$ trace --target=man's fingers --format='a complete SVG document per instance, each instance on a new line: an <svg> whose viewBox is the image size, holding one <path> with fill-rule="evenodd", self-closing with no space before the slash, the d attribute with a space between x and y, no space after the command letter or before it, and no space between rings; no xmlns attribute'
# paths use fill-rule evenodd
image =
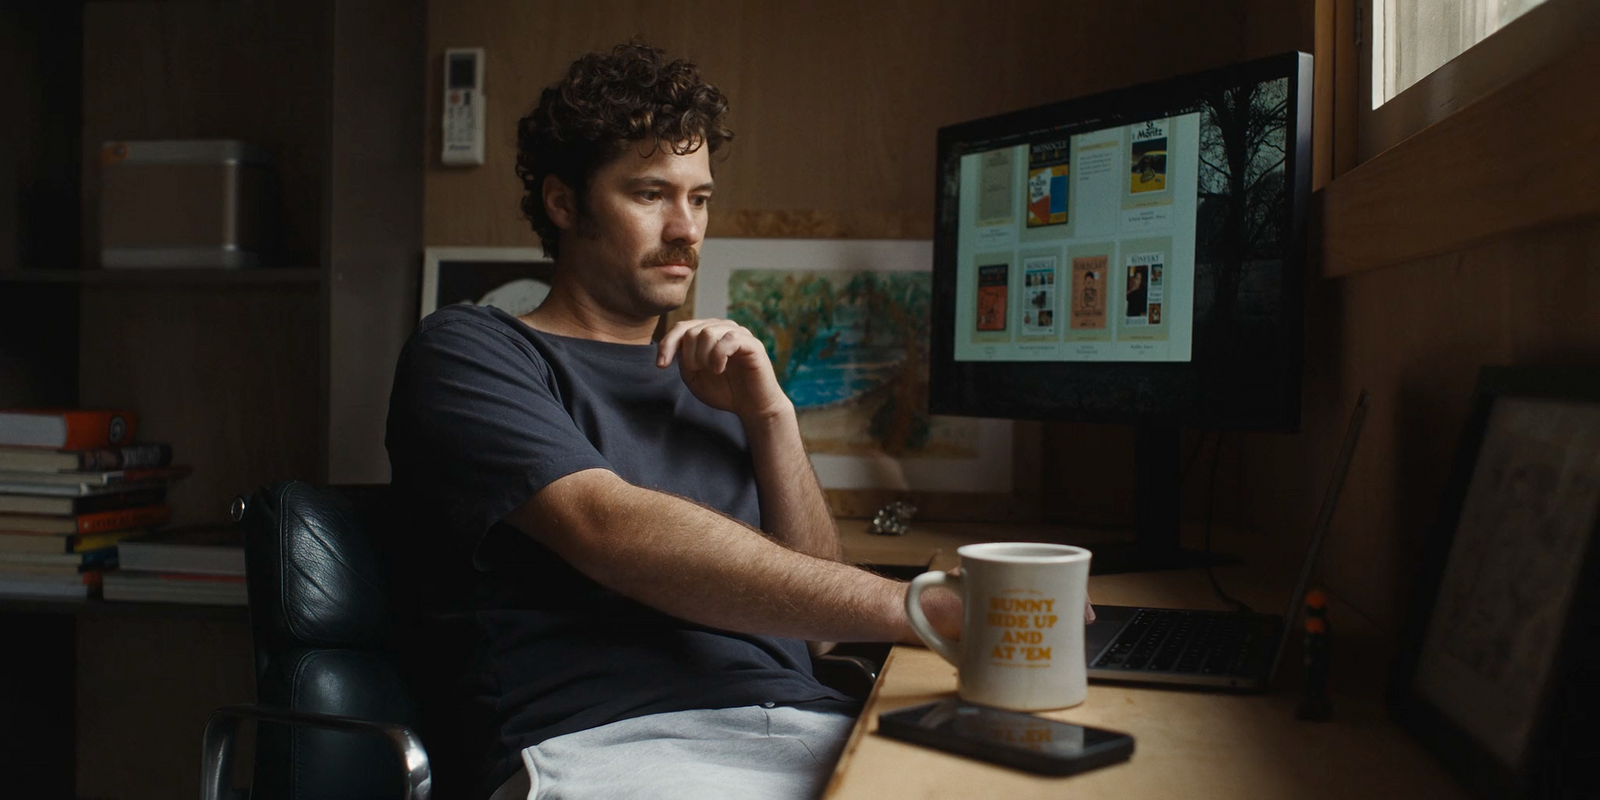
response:
<svg viewBox="0 0 1600 800"><path fill-rule="evenodd" d="M731 358L745 347L747 338L740 329L732 329L723 333L714 346L708 367L713 373L720 374L724 372L727 364Z"/></svg>
<svg viewBox="0 0 1600 800"><path fill-rule="evenodd" d="M687 329L679 343L678 354L681 369L694 371L702 369L705 352L704 339L707 330L715 325L716 320L697 320Z"/></svg>
<svg viewBox="0 0 1600 800"><path fill-rule="evenodd" d="M727 319L698 319L679 322L673 325L658 344L657 366L664 367L676 359L681 369L691 371L708 371L714 374L723 374L729 361L745 351L765 353L765 348L744 328L737 323Z"/></svg>
<svg viewBox="0 0 1600 800"><path fill-rule="evenodd" d="M712 323L697 331L695 344L696 356L694 363L694 367L699 370L707 370L716 374L715 351L726 329L723 325Z"/></svg>
<svg viewBox="0 0 1600 800"><path fill-rule="evenodd" d="M658 367L664 367L671 363L678 349L683 338L693 326L700 322L700 320L688 320L676 322L658 344L658 354L657 363Z"/></svg>

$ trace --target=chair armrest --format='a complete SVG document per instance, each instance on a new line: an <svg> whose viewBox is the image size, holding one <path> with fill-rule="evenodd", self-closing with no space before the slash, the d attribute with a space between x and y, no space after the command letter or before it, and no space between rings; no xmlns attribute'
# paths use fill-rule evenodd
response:
<svg viewBox="0 0 1600 800"><path fill-rule="evenodd" d="M412 730L403 725L377 722L341 716L251 705L220 707L211 713L204 728L202 762L202 800L221 800L232 777L232 758L239 720L246 719L378 735L388 740L406 768L407 800L429 800L431 792L431 771L427 754L420 740Z"/></svg>
<svg viewBox="0 0 1600 800"><path fill-rule="evenodd" d="M878 665L871 660L860 656L828 654L814 657L812 661L813 672L818 681L825 685L843 692L859 700L864 700L870 693L878 675Z"/></svg>

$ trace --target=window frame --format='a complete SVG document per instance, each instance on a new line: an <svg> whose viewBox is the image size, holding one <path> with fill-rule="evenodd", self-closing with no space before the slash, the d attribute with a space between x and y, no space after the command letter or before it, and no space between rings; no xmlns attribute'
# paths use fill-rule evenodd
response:
<svg viewBox="0 0 1600 800"><path fill-rule="evenodd" d="M1356 67L1353 84L1359 95L1354 105L1356 146L1354 165L1365 162L1418 132L1442 120L1471 103L1553 61L1581 43L1589 31L1600 30L1600 5L1588 0L1547 0L1466 50L1374 110L1372 106L1374 0L1339 0L1341 5L1353 5Z"/></svg>

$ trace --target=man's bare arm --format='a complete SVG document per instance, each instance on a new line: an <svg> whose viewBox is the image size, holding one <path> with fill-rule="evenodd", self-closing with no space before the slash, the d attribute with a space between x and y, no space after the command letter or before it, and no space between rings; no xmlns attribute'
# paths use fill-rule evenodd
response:
<svg viewBox="0 0 1600 800"><path fill-rule="evenodd" d="M791 405L787 412L767 419L745 422L744 426L750 442L763 526L770 534L790 547L815 557L838 561L844 558L837 527L801 439L794 410Z"/></svg>
<svg viewBox="0 0 1600 800"><path fill-rule="evenodd" d="M609 471L594 469L571 474L545 487L506 519L601 585L667 613L698 624L748 634L773 635L812 640L917 642L903 611L905 585L850 566L787 549L741 523L681 498L633 486ZM945 635L959 634L960 601L943 592L925 595L924 608Z"/></svg>

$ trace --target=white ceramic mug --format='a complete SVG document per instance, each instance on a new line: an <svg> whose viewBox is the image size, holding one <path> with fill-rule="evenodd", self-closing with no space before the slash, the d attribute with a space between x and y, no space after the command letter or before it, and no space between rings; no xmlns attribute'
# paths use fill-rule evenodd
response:
<svg viewBox="0 0 1600 800"><path fill-rule="evenodd" d="M958 668L958 696L967 701L1013 710L1030 711L1065 708L1082 703L1087 694L1084 618L1091 553L1083 548L1055 544L1003 542L968 545L958 548L961 573L928 572L912 580L907 593L906 608L911 627L930 648ZM932 628L920 605L921 591L942 584L962 597L964 604L962 633L959 643L941 637Z"/></svg>

